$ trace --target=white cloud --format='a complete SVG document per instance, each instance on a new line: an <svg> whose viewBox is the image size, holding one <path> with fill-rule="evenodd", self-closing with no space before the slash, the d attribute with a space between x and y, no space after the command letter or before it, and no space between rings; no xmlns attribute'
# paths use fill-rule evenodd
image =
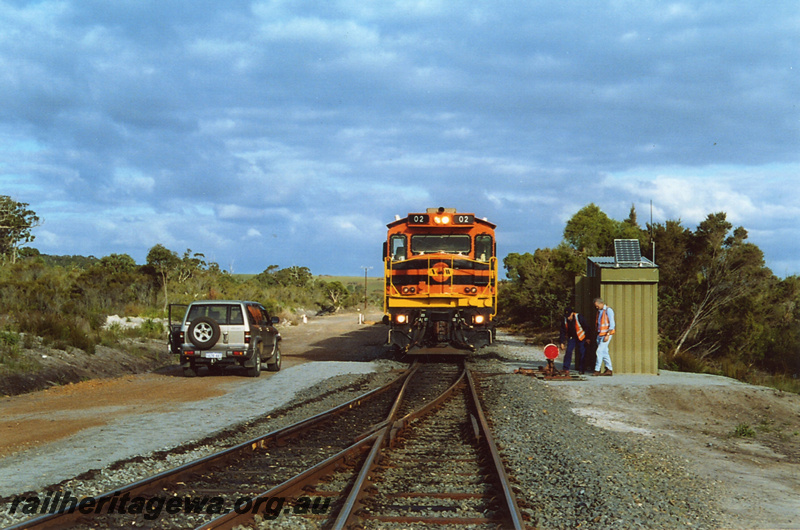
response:
<svg viewBox="0 0 800 530"><path fill-rule="evenodd" d="M122 168L116 168L113 178L113 182L114 188L113 193L132 194L139 192L152 192L155 188L155 179L151 176L145 174L137 169L120 167Z"/></svg>

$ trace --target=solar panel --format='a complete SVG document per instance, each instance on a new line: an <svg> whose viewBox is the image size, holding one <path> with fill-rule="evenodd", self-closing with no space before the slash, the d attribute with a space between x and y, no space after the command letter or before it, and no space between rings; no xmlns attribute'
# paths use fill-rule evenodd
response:
<svg viewBox="0 0 800 530"><path fill-rule="evenodd" d="M639 240L635 239L614 239L615 261L618 263L640 263L642 258Z"/></svg>

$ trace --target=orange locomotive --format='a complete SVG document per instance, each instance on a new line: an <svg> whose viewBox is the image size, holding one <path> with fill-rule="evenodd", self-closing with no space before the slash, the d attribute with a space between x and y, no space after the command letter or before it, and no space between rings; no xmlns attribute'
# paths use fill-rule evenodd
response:
<svg viewBox="0 0 800 530"><path fill-rule="evenodd" d="M384 244L385 295L384 300L384 322L390 325L388 343L402 352L412 354L463 354L492 343L495 337L494 318L497 312L497 264L494 224L468 213L458 213L455 209L433 208L424 213L412 213L389 224L387 240Z"/></svg>

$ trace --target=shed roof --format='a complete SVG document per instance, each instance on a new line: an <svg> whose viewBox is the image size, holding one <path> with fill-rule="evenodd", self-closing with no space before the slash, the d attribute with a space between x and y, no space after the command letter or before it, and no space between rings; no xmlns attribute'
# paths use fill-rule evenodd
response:
<svg viewBox="0 0 800 530"><path fill-rule="evenodd" d="M647 258L641 257L639 262L618 262L614 256L591 256L587 259L600 268L658 268L658 266Z"/></svg>

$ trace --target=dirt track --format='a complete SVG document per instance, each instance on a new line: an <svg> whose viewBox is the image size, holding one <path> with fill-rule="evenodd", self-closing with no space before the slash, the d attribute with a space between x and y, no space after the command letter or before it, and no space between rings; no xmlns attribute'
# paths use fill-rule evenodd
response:
<svg viewBox="0 0 800 530"><path fill-rule="evenodd" d="M176 403L199 401L222 395L251 382L235 369L230 369L222 376L191 378L183 378L175 357L170 364L152 373L130 374L107 378L93 379L0 399L0 458L41 445L57 441L86 429L103 425L125 414L143 414L164 412L172 409ZM353 349L350 335L358 331L360 342L369 341L378 348L385 338L385 329L381 326L358 326L356 314L346 314L311 320L308 325L282 327L283 369L308 361L367 361L360 349ZM270 377L271 373L264 371L260 379ZM118 354L111 363L123 355Z"/></svg>

